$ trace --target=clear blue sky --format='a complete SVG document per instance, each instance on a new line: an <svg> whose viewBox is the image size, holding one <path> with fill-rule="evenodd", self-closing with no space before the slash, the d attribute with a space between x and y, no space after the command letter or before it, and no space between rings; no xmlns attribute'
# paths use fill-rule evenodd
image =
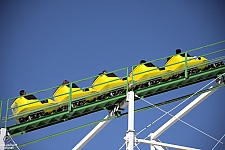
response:
<svg viewBox="0 0 225 150"><path fill-rule="evenodd" d="M27 0L17 1L0 0L0 45L1 53L0 58L1 69L0 73L1 91L0 99L4 101L8 98L17 96L20 90L24 89L28 92L33 92L58 85L65 79L73 81L95 75L105 69L110 71L136 64L142 59L151 60L174 54L175 48L180 48L185 51L194 48L220 41L225 39L225 17L224 2L219 0L215 1L206 0L202 1L149 1L145 0L139 1L106 1L102 0L94 1L89 0L85 1L69 1L50 0L46 1L42 0L30 1ZM182 119L186 122L198 128L219 140L225 133L225 122L224 117L225 113L224 88L218 91L188 114ZM164 142L199 148L206 150L211 149L218 142L179 122L158 138ZM104 149L113 150L119 149L124 142L123 138L127 129L127 118L124 117L114 120L103 129L94 139L82 149L86 150ZM95 126L91 126L21 148L23 150L38 150L43 149L70 150ZM79 118L63 123L32 132L15 138L15 141L19 144L86 123L103 118L107 114L107 110L97 113ZM199 84L163 94L146 99L152 103L156 103L194 92L209 82ZM154 109L135 114L135 129L137 132L152 122L163 114L160 110ZM150 133L154 131L171 117L167 116L138 136L138 138L143 138ZM196 52L192 55L198 55L224 48L225 45ZM149 105L142 101L135 102L136 108ZM167 111L179 103L169 105L161 107ZM148 145L140 144L139 149L148 149ZM223 145L219 144L215 150L221 150L225 148ZM49 93L45 95L36 95L39 97L46 97L51 96ZM174 114L183 107L171 112ZM181 106L186 106L190 101Z"/></svg>

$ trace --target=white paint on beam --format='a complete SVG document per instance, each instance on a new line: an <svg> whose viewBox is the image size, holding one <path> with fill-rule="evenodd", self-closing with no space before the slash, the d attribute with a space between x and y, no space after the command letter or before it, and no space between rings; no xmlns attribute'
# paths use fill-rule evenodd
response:
<svg viewBox="0 0 225 150"><path fill-rule="evenodd" d="M0 136L0 150L4 150L5 148L5 143L6 133L6 129L5 128L1 128L0 133L1 131Z"/></svg>
<svg viewBox="0 0 225 150"><path fill-rule="evenodd" d="M134 140L139 143L141 143L150 144L154 146L154 145L159 146L173 148L181 150L200 150L198 149L193 148L182 146L176 145L165 143L158 142L151 140L152 141L147 140L139 139Z"/></svg>
<svg viewBox="0 0 225 150"><path fill-rule="evenodd" d="M133 150L134 146L134 130L135 132L134 127L134 93L135 92L131 91L127 93L129 94L127 96L128 106L128 130L126 136L126 140L128 141L126 146L126 150Z"/></svg>

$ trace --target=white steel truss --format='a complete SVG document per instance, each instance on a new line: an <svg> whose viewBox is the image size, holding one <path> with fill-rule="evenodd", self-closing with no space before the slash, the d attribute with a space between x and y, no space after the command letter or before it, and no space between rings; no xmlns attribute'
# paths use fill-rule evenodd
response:
<svg viewBox="0 0 225 150"><path fill-rule="evenodd" d="M135 95L133 91L128 92L127 95L127 99L122 102L115 107L104 119L106 119L112 116L115 116L117 112L125 108L128 104L128 128L125 139L126 149L127 150L133 150L135 143L142 143L149 144L151 149L152 150L164 150L163 146L164 147L168 147L177 149L188 150L198 150L194 148L193 148L176 145L173 144L163 143L156 141L156 138L159 136L180 119L193 109L211 95L219 89L219 88L204 93L199 96L188 105L184 108L178 113L157 130L153 133L150 134L150 140L146 140L140 139L135 138L134 133L134 99ZM111 120L107 120L100 123L75 146L72 150L79 150L85 146L90 140L108 124ZM219 81L217 77L217 84L224 84L224 76L222 76L222 77ZM211 86L209 89L214 87L215 86Z"/></svg>

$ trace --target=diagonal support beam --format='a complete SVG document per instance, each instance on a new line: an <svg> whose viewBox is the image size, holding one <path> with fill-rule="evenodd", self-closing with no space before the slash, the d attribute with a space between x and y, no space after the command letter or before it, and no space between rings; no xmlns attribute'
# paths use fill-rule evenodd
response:
<svg viewBox="0 0 225 150"><path fill-rule="evenodd" d="M155 147L159 146L173 148L181 150L200 150L198 149L193 148L182 146L176 145L165 143L157 142L152 140L152 141L140 139L136 139L135 142L148 144L156 146L155 145L157 146Z"/></svg>
<svg viewBox="0 0 225 150"><path fill-rule="evenodd" d="M152 149L151 148L151 146L155 148L153 149L153 150L155 150L155 149L158 150L165 150L165 147L160 146L156 145L150 145L150 150L151 150L152 150ZM157 141L155 142L163 143L161 141L156 140ZM156 141L154 140L152 140L152 141Z"/></svg>
<svg viewBox="0 0 225 150"><path fill-rule="evenodd" d="M154 147L158 150L166 150L164 148L160 146L154 145ZM152 149L151 148L151 150L152 150Z"/></svg>
<svg viewBox="0 0 225 150"><path fill-rule="evenodd" d="M103 129L111 120L109 120L101 122L97 125L96 125L94 129L92 129L80 142L71 150L81 150L89 141ZM115 116L118 110L119 112L121 108L122 109L123 109L128 105L125 99L123 102L122 102L118 105L114 107L113 111L110 112L104 119L110 118L111 116Z"/></svg>
<svg viewBox="0 0 225 150"><path fill-rule="evenodd" d="M188 105L184 108L178 113L173 117L157 130L153 133L152 132L150 136L152 140L157 138L170 127L174 124L181 118L193 109L203 101L211 95L216 91L219 89L219 88L211 91L209 91L207 92L202 94L199 96ZM213 86L209 87L212 88L213 88Z"/></svg>

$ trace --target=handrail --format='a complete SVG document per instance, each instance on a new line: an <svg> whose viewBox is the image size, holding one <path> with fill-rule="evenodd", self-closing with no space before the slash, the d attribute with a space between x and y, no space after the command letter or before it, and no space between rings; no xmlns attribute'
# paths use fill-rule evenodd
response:
<svg viewBox="0 0 225 150"><path fill-rule="evenodd" d="M225 43L225 40L224 40L217 42L203 46L189 50L188 50L184 52L180 53L183 54L186 52L188 53L191 52L203 49L204 48L210 47L213 46L220 44ZM149 61L147 62L155 62L161 60L168 59L166 58L171 57L175 55L172 55L164 57ZM134 66L133 64L132 66Z"/></svg>

